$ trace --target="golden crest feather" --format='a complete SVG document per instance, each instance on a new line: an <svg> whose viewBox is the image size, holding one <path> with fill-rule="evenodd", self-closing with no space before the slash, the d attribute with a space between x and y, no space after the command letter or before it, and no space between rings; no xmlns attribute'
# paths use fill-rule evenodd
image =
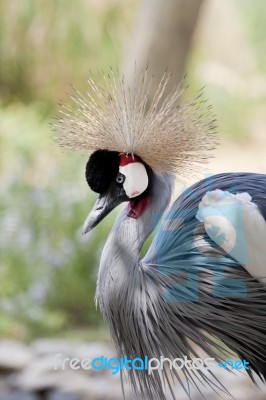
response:
<svg viewBox="0 0 266 400"><path fill-rule="evenodd" d="M98 85L92 77L88 78L89 90L84 95L75 89L75 94L70 96L73 101L71 105L63 105L61 109L62 117L59 117L55 126L58 132L56 139L60 145L77 150L85 150L90 153L96 150L104 149L121 153L131 153L137 155L153 169L158 172L166 172L176 174L181 178L188 177L199 172L199 167L204 165L210 157L209 151L215 148L215 133L216 123L211 111L211 107L207 105L201 89L196 96L187 101L182 101L182 96L184 92L184 81L169 91L170 73L166 72L159 83L156 93L153 99L149 102L149 93L154 77L150 77L147 68L135 82L131 89L122 77L112 71L108 74L101 73L102 86Z"/></svg>

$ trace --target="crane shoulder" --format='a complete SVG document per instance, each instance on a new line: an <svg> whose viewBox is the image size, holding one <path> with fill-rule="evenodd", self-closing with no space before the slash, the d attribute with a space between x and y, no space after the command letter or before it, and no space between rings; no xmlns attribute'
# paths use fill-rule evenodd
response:
<svg viewBox="0 0 266 400"><path fill-rule="evenodd" d="M219 266L243 266L254 277L263 279L263 275L266 275L266 175L251 173L225 173L211 176L196 183L184 191L176 200L170 209L156 219L155 225L160 219L154 239L147 253L142 261L142 265L149 269L156 269L163 274L168 274L196 271L213 268Z"/></svg>
<svg viewBox="0 0 266 400"><path fill-rule="evenodd" d="M210 238L228 254L246 268L250 275L266 284L266 222L257 204L252 201L251 195L247 192L242 192L235 194L218 189L205 193L199 205L196 217L200 222L203 222L206 232ZM265 194L265 203L266 201L266 192Z"/></svg>

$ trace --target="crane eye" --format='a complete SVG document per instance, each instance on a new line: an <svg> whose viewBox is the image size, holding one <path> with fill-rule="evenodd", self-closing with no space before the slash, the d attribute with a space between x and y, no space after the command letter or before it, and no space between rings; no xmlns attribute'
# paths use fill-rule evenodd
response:
<svg viewBox="0 0 266 400"><path fill-rule="evenodd" d="M116 182L119 184L120 184L124 183L125 179L125 176L123 174L119 173L118 174L116 178Z"/></svg>

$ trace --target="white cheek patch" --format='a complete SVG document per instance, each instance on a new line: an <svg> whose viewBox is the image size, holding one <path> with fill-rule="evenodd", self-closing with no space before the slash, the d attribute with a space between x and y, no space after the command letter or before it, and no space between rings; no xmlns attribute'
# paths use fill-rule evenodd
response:
<svg viewBox="0 0 266 400"><path fill-rule="evenodd" d="M146 169L143 164L138 162L133 162L135 163L130 163L124 166L119 166L119 172L125 176L125 180L123 184L124 189L126 193L129 198L133 198L143 193L147 189L148 185L148 177Z"/></svg>

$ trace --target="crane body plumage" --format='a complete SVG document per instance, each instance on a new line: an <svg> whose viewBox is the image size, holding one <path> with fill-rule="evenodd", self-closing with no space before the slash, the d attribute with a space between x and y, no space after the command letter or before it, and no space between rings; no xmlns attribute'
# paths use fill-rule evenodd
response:
<svg viewBox="0 0 266 400"><path fill-rule="evenodd" d="M151 195L152 201L148 210L138 220L127 217L127 207L121 212L108 238L101 258L96 297L104 317L110 330L120 357L126 355L130 359L146 356L160 358L160 356L171 358L195 357L196 353L191 341L198 345L208 354L220 361L222 349L208 335L213 335L243 359L249 361L251 368L264 378L266 374L266 350L264 345L266 334L266 291L262 284L252 278L249 274L238 262L228 255L209 238L202 223L196 219L199 205L205 194L217 188L234 194L248 191L266 220L266 175L233 173L216 175L201 181L186 190L163 215L171 199L173 178L166 175L155 177ZM150 376L140 371L130 371L134 391L153 399L164 399L164 389L157 372ZM145 257L141 261L140 256L141 247L148 236L155 228L161 216L160 227ZM196 381L190 371L183 371L188 381ZM214 378L206 378L213 387L218 384Z"/></svg>
<svg viewBox="0 0 266 400"><path fill-rule="evenodd" d="M199 167L208 160L208 153L214 146L214 120L201 94L182 104L180 87L174 88L164 100L165 89L169 81L169 76L164 76L158 87L154 101L146 108L150 83L146 70L133 91L127 88L123 80L115 84L113 74L102 77L110 92L96 86L93 80L89 80L95 99L89 92L85 98L78 92L73 98L76 107L64 107L63 117L59 119L60 145L92 152L86 167L86 177L89 187L100 195L84 224L84 234L92 229L113 209L123 201L128 204L119 214L108 237L102 253L97 282L96 299L114 341L118 355L130 359L149 357L174 359L186 357L192 359L200 355L199 349L217 361L224 360L229 350L250 364L249 376L254 381L254 371L263 381L266 377L266 288L266 245L266 175L249 173L227 173L211 176L196 183L184 191L168 209L177 176L185 178L198 172ZM135 399L164 400L168 389L175 400L174 385L177 380L190 398L190 385L194 385L201 392L202 385L209 385L213 390L227 392L226 388L216 378L214 372L201 369L194 370L185 367L180 371L164 368L160 371L131 370L127 372ZM155 231L155 236L145 256L141 258L142 247L149 235ZM126 371L121 371L122 382Z"/></svg>

